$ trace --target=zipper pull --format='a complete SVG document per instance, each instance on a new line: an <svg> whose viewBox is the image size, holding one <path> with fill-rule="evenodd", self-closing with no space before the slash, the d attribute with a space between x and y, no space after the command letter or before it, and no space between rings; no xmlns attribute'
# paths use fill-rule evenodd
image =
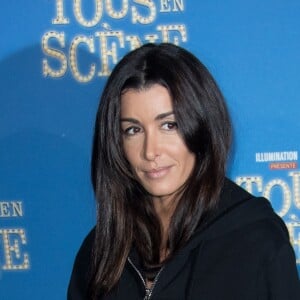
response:
<svg viewBox="0 0 300 300"><path fill-rule="evenodd" d="M144 300L149 300L151 295L151 288L145 288L145 295Z"/></svg>

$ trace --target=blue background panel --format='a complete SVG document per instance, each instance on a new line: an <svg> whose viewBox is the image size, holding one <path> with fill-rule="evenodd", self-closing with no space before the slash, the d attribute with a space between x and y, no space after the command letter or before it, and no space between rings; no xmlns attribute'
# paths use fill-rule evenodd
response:
<svg viewBox="0 0 300 300"><path fill-rule="evenodd" d="M234 126L234 143L228 167L228 176L257 195L268 196L276 212L280 214L288 226L300 269L300 174L298 157L299 151L299 95L298 91L300 62L300 2L291 0L239 1L235 0L223 1L160 0L150 1L150 6L140 1L129 0L107 1L83 0L80 10L76 9L72 0L58 0L22 1L0 2L1 19L0 70L0 284L0 299L65 299L68 282L74 258L83 238L95 223L95 206L90 179L90 157L94 120L100 94L107 78L107 74L99 74L107 64L108 71L133 47L151 40L175 42L193 52L210 70L219 84L227 100ZM80 82L79 72L85 77L94 65L96 73L86 82ZM53 20L60 13L70 21L66 24L54 24ZM45 77L43 66L45 59L52 71ZM286 152L293 153L292 160L281 156ZM94 20L95 24L89 28L85 22ZM97 16L95 3L102 5ZM62 71L60 76L53 78L54 71ZM281 155L279 159L272 158L268 153ZM61 2L64 11L57 11ZM28 254L28 266L23 262ZM121 12L121 18L112 13ZM43 43L48 35L53 37ZM112 8L107 7L107 3L112 3ZM65 62L66 70L61 69ZM111 52L114 43L116 49Z"/></svg>

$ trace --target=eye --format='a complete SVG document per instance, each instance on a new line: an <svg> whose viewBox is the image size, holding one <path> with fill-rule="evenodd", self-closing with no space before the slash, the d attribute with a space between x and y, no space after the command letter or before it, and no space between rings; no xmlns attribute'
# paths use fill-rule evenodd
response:
<svg viewBox="0 0 300 300"><path fill-rule="evenodd" d="M169 121L167 122L166 122L162 124L162 128L165 130L177 130L178 126L176 122L174 121Z"/></svg>
<svg viewBox="0 0 300 300"><path fill-rule="evenodd" d="M136 126L130 126L130 127L123 129L123 134L127 136L132 136L140 132L141 130L141 128Z"/></svg>

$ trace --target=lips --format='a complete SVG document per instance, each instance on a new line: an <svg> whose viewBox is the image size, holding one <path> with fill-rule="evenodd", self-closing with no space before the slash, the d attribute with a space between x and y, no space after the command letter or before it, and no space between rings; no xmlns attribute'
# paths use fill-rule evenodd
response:
<svg viewBox="0 0 300 300"><path fill-rule="evenodd" d="M172 166L169 166L165 167L161 167L149 170L145 170L144 172L147 178L152 179L158 179L164 177L169 171L171 167Z"/></svg>

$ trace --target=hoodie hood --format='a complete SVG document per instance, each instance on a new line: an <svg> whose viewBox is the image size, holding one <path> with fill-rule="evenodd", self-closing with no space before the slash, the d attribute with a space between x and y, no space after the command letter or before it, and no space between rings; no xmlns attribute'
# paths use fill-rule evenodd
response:
<svg viewBox="0 0 300 300"><path fill-rule="evenodd" d="M255 197L229 179L225 178L224 185L221 191L220 199L216 208L205 221L198 226L191 238L185 246L176 253L172 259L178 257L187 257L190 251L199 246L202 242L219 237L244 226L268 218L274 218L274 212L269 201L261 197ZM139 267L141 264L135 249L132 249L130 256ZM286 230L284 225L280 218L278 218L279 222L282 223L284 230Z"/></svg>
<svg viewBox="0 0 300 300"><path fill-rule="evenodd" d="M282 224L282 229L286 232L286 228L282 220L276 215L274 213L269 201L264 198L255 197L228 179L225 179L224 185L221 192L219 203L215 210L204 223L200 224L187 244L174 255L170 261L168 261L163 271L164 275L156 289L155 293L157 293L169 284L180 273L187 261L191 260L190 255L193 261L202 255L203 247L207 241L218 238L242 227L259 221L261 220L278 218L279 224Z"/></svg>
<svg viewBox="0 0 300 300"><path fill-rule="evenodd" d="M261 197L255 197L240 187L230 180L226 178L220 196L219 202L215 210L206 221L197 228L191 239L186 246L181 250L185 252L192 249L202 241L205 240L213 239L226 234L234 230L255 222L268 218L274 218L274 211L269 201ZM278 219L282 224L285 231L285 226L279 217Z"/></svg>

